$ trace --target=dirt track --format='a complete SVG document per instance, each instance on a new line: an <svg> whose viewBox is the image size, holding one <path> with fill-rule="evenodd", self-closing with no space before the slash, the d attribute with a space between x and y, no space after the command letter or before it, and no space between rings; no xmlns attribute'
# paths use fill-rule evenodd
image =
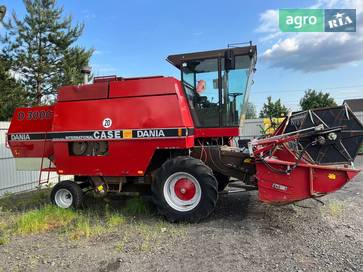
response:
<svg viewBox="0 0 363 272"><path fill-rule="evenodd" d="M363 271L363 174L350 183L342 190L321 199L325 205L313 200L309 200L293 205L278 207L269 206L258 202L256 193L240 193L229 195L221 195L215 213L207 221L193 225L177 225L175 235L160 235L157 244L149 245L141 250L137 245L138 233L134 234L122 250L116 250L121 238L122 229L105 235L74 241L69 240L52 232L38 235L15 237L7 244L0 247L0 270L9 271L168 271ZM152 215L136 219L150 226L159 224L160 219ZM363 158L357 158L357 167L363 168ZM166 224L161 230L172 228L172 225Z"/></svg>

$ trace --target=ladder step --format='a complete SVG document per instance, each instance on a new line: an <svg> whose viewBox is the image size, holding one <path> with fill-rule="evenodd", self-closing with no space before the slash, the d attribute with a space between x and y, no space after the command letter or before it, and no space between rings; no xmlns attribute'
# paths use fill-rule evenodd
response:
<svg viewBox="0 0 363 272"><path fill-rule="evenodd" d="M47 171L52 172L54 172L58 169L54 167L49 167L47 168L42 168L41 171L43 172Z"/></svg>
<svg viewBox="0 0 363 272"><path fill-rule="evenodd" d="M51 167L51 162L49 159L49 167L43 168L44 158L46 143L44 140L43 147L43 155L41 161L40 169L39 172L39 176L38 183L39 185L49 183L50 173L50 172L55 171L56 171L56 169L55 167ZM42 181L42 174L43 172L47 172L47 179L44 181ZM44 139L48 138L47 137L47 133L46 131Z"/></svg>

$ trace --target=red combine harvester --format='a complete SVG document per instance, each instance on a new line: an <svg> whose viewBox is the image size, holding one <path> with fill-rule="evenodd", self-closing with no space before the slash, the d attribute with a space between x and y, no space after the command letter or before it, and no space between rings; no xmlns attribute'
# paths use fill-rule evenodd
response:
<svg viewBox="0 0 363 272"><path fill-rule="evenodd" d="M218 191L223 190L231 178L241 180L247 190L258 190L260 200L271 203L286 203L324 195L340 188L360 172L352 165L362 141L363 127L347 106L291 113L272 136L250 141L246 147L234 145L244 118L245 106L248 98L257 55L256 46L250 46L168 56L167 60L181 71L181 80L162 76L130 78L112 76L95 78L93 83L77 86L66 86L59 88L55 105L16 109L8 133L8 143L17 162L18 169L54 171L62 175L75 175L74 181L63 181L54 186L50 200L61 208L80 207L85 190L93 190L100 194L129 191L150 191L158 211L169 221L184 221L195 222L207 217L214 209L218 198Z"/></svg>

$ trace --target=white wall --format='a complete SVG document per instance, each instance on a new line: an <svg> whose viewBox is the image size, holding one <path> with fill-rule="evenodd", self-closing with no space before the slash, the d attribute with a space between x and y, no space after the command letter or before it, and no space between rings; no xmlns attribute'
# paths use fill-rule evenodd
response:
<svg viewBox="0 0 363 272"><path fill-rule="evenodd" d="M261 127L263 130L263 118L259 118L257 119L246 119L242 127L240 127L240 138L247 139L251 139L256 138L256 137L261 135Z"/></svg>

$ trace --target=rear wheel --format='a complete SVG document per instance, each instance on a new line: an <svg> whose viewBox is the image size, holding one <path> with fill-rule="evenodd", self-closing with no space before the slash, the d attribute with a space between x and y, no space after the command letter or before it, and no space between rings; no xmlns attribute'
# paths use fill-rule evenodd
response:
<svg viewBox="0 0 363 272"><path fill-rule="evenodd" d="M78 208L82 205L83 197L83 192L81 188L77 183L70 181L66 180L59 183L54 186L51 192L51 202L61 208Z"/></svg>
<svg viewBox="0 0 363 272"><path fill-rule="evenodd" d="M207 217L214 209L218 198L217 187L217 182L213 174L212 170L201 161L197 159L189 157L178 157L167 161L162 165L158 172L157 179L152 185L153 201L156 206L158 211L169 221L174 222L182 221L191 222L196 222Z"/></svg>

